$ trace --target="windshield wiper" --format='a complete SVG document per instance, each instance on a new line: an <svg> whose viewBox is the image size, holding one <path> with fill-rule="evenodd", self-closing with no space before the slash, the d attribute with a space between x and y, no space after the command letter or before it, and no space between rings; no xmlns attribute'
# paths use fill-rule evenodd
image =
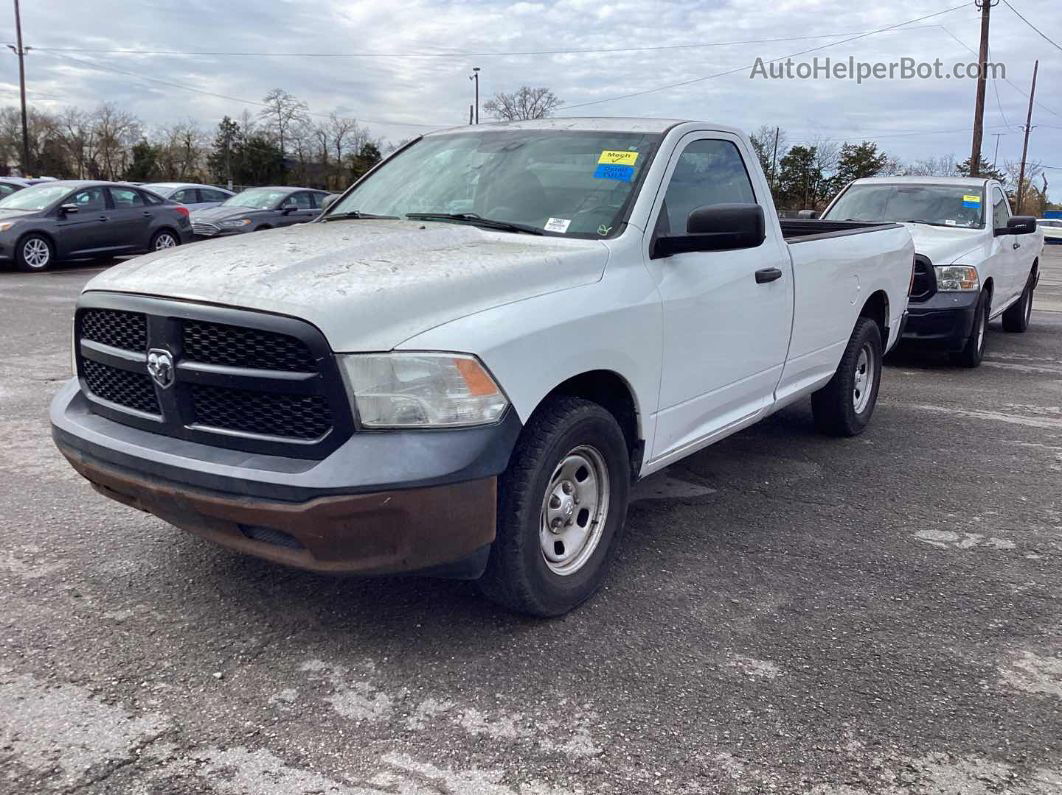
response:
<svg viewBox="0 0 1062 795"><path fill-rule="evenodd" d="M533 226L517 223L484 218L475 213L447 213L428 212L424 213L407 213L406 218L417 220L429 220L454 221L496 230L516 232L538 235L544 235L543 230Z"/></svg>
<svg viewBox="0 0 1062 795"><path fill-rule="evenodd" d="M963 227L963 225L957 224L949 224L938 222L934 222L922 219L913 219L909 220L906 220L902 223L911 223L927 225L950 228L955 227Z"/></svg>
<svg viewBox="0 0 1062 795"><path fill-rule="evenodd" d="M367 213L357 210L346 211L346 212L327 215L322 220L327 221L354 219L386 219L397 220L397 216L382 215Z"/></svg>

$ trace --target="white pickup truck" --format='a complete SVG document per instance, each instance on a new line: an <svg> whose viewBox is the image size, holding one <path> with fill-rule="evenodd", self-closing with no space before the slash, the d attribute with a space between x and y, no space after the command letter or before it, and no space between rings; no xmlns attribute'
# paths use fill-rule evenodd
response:
<svg viewBox="0 0 1062 795"><path fill-rule="evenodd" d="M983 178L888 177L861 179L850 184L826 209L824 220L903 222L911 230L918 256L904 341L947 349L956 362L967 367L977 367L983 359L988 321L1001 315L1004 331L1022 333L1028 328L1039 271L1039 262L1044 246L1044 234L1033 217L1013 216L1001 183Z"/></svg>
<svg viewBox="0 0 1062 795"><path fill-rule="evenodd" d="M900 338L915 253L908 230L896 224L779 222L762 172L746 138L736 130L700 122L618 119L556 120L457 128L420 137L394 153L310 224L190 246L129 261L94 278L82 294L75 314L76 377L60 391L51 409L54 440L75 468L105 494L235 550L313 571L370 574L408 572L477 579L486 595L515 610L546 616L567 612L598 589L621 536L631 483L808 396L822 431L841 436L862 432L874 409L884 353Z"/></svg>

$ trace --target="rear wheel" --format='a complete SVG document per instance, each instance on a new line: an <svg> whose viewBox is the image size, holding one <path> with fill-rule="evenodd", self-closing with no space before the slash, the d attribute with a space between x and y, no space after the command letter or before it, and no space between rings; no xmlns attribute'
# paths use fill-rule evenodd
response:
<svg viewBox="0 0 1062 795"><path fill-rule="evenodd" d="M976 368L981 364L985 349L986 335L989 317L990 306L988 293L982 291L975 309L974 325L970 335L961 351L951 354L951 358L955 363L967 368Z"/></svg>
<svg viewBox="0 0 1062 795"><path fill-rule="evenodd" d="M1035 275L1031 275L1018 301L1005 311L1002 316L1003 329L1008 332L1015 333L1024 333L1030 324L1034 293Z"/></svg>
<svg viewBox="0 0 1062 795"><path fill-rule="evenodd" d="M20 270L30 272L38 272L47 270L55 261L55 251L54 246L48 238L37 234L30 234L20 240L17 245L16 256L16 265Z"/></svg>
<svg viewBox="0 0 1062 795"><path fill-rule="evenodd" d="M820 432L834 436L848 437L860 434L868 424L875 408L881 375L882 349L881 333L876 321L862 316L858 321L833 378L822 388L812 394L812 408L816 427Z"/></svg>
<svg viewBox="0 0 1062 795"><path fill-rule="evenodd" d="M176 234L169 230L164 230L157 231L151 240L150 247L151 251L157 251L175 247L181 244Z"/></svg>
<svg viewBox="0 0 1062 795"><path fill-rule="evenodd" d="M514 611L542 617L562 615L585 601L600 588L619 540L626 514L630 479L630 460L625 437L615 418L600 405L578 398L562 397L540 408L525 427L507 469L499 481L497 532L486 570L478 586L488 598Z"/></svg>

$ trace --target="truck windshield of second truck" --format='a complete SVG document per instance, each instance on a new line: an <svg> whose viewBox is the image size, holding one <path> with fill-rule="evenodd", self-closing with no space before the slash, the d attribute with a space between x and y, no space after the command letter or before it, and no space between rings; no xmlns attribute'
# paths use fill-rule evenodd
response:
<svg viewBox="0 0 1062 795"><path fill-rule="evenodd" d="M853 185L842 195L824 217L828 220L851 220L855 221L917 223L946 227L969 228L984 228L984 202L981 190L971 193L970 187L938 185L882 185Z"/></svg>
<svg viewBox="0 0 1062 795"><path fill-rule="evenodd" d="M506 231L535 230L574 237L601 238L618 233L639 178L647 168L660 138L658 134L519 129L494 132L462 133L428 137L399 152L330 209L326 217L360 217L383 216L468 223Z"/></svg>

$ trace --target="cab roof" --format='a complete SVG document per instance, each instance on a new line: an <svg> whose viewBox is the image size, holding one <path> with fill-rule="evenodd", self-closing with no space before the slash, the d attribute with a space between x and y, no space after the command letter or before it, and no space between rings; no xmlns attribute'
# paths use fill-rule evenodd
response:
<svg viewBox="0 0 1062 795"><path fill-rule="evenodd" d="M676 126L689 124L700 128L740 134L739 130L730 126L689 120L666 118L612 117L554 117L545 119L508 122L492 122L448 128L426 134L433 135L464 133L487 133L500 130L560 130L606 132L623 132L653 134L664 134Z"/></svg>

